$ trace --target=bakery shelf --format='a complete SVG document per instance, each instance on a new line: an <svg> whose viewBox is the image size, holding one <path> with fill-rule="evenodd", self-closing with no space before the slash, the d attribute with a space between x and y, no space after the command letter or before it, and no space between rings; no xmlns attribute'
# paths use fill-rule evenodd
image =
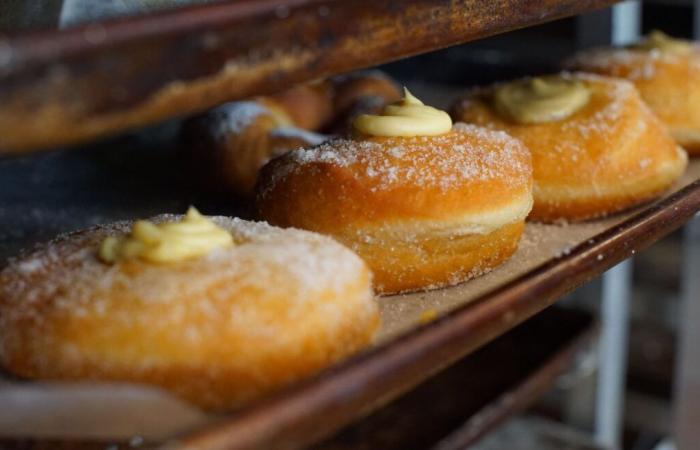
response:
<svg viewBox="0 0 700 450"><path fill-rule="evenodd" d="M477 0L349 1L317 0L241 0L194 6L165 12L93 23L66 29L31 32L0 37L0 151L15 151L51 147L72 143L204 109L224 101L274 91L298 82L378 64L495 34L587 11L611 4L616 0L502 0L485 2Z"/></svg>

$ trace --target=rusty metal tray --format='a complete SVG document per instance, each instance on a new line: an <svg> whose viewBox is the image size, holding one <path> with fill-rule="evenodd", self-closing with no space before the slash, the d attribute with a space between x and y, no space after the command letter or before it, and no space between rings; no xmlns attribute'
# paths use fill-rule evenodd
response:
<svg viewBox="0 0 700 450"><path fill-rule="evenodd" d="M611 4L616 0L449 0L376 1L368 0L239 0L214 3L69 27L0 36L0 151L25 151L78 142L202 110L225 101L275 91L299 82L366 67L583 12Z"/></svg>
<svg viewBox="0 0 700 450"><path fill-rule="evenodd" d="M448 289L379 298L384 323L374 348L265 400L227 416L210 417L156 390L125 386L40 384L9 379L0 380L0 418L0 439L59 439L75 442L109 442L136 439L152 443L165 443L186 449L261 448L299 448L317 440L372 411L552 304L557 298L676 229L700 209L700 173L700 161L693 160L683 179L669 196L657 202L604 220L568 225L528 224L520 248L509 262L485 276ZM15 241L31 242L43 234L12 235L12 223L29 230L25 221L32 218L46 227L66 219L65 228L74 228L96 222L182 208L193 199L182 192L166 190L172 181L154 177L148 181L161 187L136 184L137 195L128 188L135 180L120 180L111 172L125 169L117 163L162 167L169 155L164 154L161 159L135 146L116 162L113 147L101 153L88 149L0 161L0 173L14 173L27 180L27 189L7 193L0 212L0 250L6 255L13 253ZM52 194L67 200L58 210L31 208L31 203ZM41 176L32 184L33 174L42 173L47 164L51 164L59 181ZM110 213L96 214L91 202L112 203ZM238 213L210 203L205 210L211 213ZM426 310L436 311L438 319L426 324L422 318ZM73 185L60 187L60 173L64 170ZM122 194L130 204L122 210L116 194ZM172 194L179 199L175 204L167 201ZM94 181L104 177L104 187ZM124 140L112 144L121 148Z"/></svg>

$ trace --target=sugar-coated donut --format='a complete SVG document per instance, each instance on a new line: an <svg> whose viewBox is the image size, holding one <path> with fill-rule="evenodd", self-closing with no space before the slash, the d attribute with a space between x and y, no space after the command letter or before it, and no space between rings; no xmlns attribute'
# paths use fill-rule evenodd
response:
<svg viewBox="0 0 700 450"><path fill-rule="evenodd" d="M523 142L531 150L534 178L534 206L530 217L535 220L547 221L588 219L625 209L655 197L668 188L682 175L687 163L687 155L673 140L664 127L641 100L633 85L624 80L579 73L564 73L552 78L584 85L591 93L584 105L567 117L542 123L518 123L496 109L495 94L501 84L476 89L456 104L452 111L454 119L504 131ZM532 82L533 78L514 82Z"/></svg>
<svg viewBox="0 0 700 450"><path fill-rule="evenodd" d="M334 140L313 148L295 150L271 161L262 169L257 190L257 200L261 216L275 225L297 227L330 235L354 250L367 262L374 274L375 291L386 294L455 284L488 271L508 258L516 249L532 202L531 189L532 178L529 152L521 143L505 134L470 125L457 124L448 133L435 136L401 137L380 137L372 136Z"/></svg>
<svg viewBox="0 0 700 450"><path fill-rule="evenodd" d="M686 51L668 51L661 48L652 48L636 46L625 48L601 48L583 51L565 63L568 68L623 78L633 82L639 91L644 101L669 129L676 141L692 155L700 155L700 47L687 41Z"/></svg>
<svg viewBox="0 0 700 450"><path fill-rule="evenodd" d="M231 102L187 120L182 127L182 155L189 174L193 174L198 183L210 188L222 188L242 196L251 196L259 170L269 159L293 149L316 145L331 138L325 132L347 134L351 119L360 114L377 111L400 97L399 90L390 78L380 72L374 71L347 74L333 79L299 85L278 93L245 101Z"/></svg>
<svg viewBox="0 0 700 450"><path fill-rule="evenodd" d="M253 191L259 169L271 158L295 148L318 144L328 139L328 137L296 126L291 117L285 113L281 106L275 106L271 100L259 100L234 102L226 104L190 119L184 123L182 131L183 141L182 152L189 173L195 172L199 181L210 187L221 187L243 196L251 196Z"/></svg>
<svg viewBox="0 0 700 450"><path fill-rule="evenodd" d="M334 108L334 86L329 80L320 80L315 82L298 85L282 92L265 97L259 97L255 99L271 109L277 109L280 113L285 114L290 118L294 126L307 130L316 131L321 129L332 121L335 113Z"/></svg>
<svg viewBox="0 0 700 450"><path fill-rule="evenodd" d="M334 77L332 81L334 88L333 104L335 117L329 131L336 134L345 135L351 130L353 118L361 114L375 114L380 112L386 105L401 100L401 91L396 82L383 72L375 70L361 71Z"/></svg>
<svg viewBox="0 0 700 450"><path fill-rule="evenodd" d="M207 409L222 410L235 407L317 371L367 345L378 326L378 312L372 295L370 271L359 257L331 239L301 230L284 230L261 223L218 217L212 219L218 226L230 232L236 245L194 259L168 264L154 264L136 258L108 265L95 256L105 237L125 235L132 223L121 222L63 236L12 262L0 273L0 362L5 369L21 377L55 380L101 380L152 384L171 391L183 399ZM154 222L173 221L179 216L159 216Z"/></svg>

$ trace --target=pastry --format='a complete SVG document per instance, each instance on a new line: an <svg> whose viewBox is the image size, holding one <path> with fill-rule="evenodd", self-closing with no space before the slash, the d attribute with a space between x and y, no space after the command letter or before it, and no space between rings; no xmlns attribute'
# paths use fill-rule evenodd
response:
<svg viewBox="0 0 700 450"><path fill-rule="evenodd" d="M192 403L213 411L233 408L315 372L367 346L378 326L378 311L372 295L370 271L358 256L329 238L299 230L283 230L265 224L221 217L206 218L191 209L185 217L165 215L146 221L116 223L63 236L12 262L0 274L0 361L6 370L21 377L51 380L89 380L144 383L162 387Z"/></svg>
<svg viewBox="0 0 700 450"><path fill-rule="evenodd" d="M289 117L293 125L299 128L312 131L320 130L331 122L335 114L334 105L334 86L330 81L320 80L315 82L298 85L280 93L265 97L259 97L255 99L269 108Z"/></svg>
<svg viewBox="0 0 700 450"><path fill-rule="evenodd" d="M665 128L641 100L634 86L625 80L580 73L564 73L545 77L527 78L474 90L454 106L453 115L455 119L497 130L501 130L522 141L531 150L534 179L534 205L530 218L540 221L579 220L594 218L625 209L654 198L670 187L682 175L687 163L687 155L673 140Z"/></svg>
<svg viewBox="0 0 700 450"><path fill-rule="evenodd" d="M348 124L358 114L378 111L387 104L399 98L400 94L395 84L380 72L374 71L348 74L332 79L303 84L273 95L226 104L186 121L183 126L182 139L182 152L187 172L196 172L198 182L209 188L221 188L245 197L251 196L260 167L271 158L296 148L314 146L331 138L326 133L347 134Z"/></svg>
<svg viewBox="0 0 700 450"><path fill-rule="evenodd" d="M187 172L195 172L199 181L210 187L222 187L241 196L251 196L253 191L259 169L271 158L295 148L318 144L326 140L326 136L298 127L292 118L281 105L268 98L228 103L188 120L183 124L182 135L182 151ZM321 111L316 111L308 121L320 120ZM303 109L314 109L307 106Z"/></svg>
<svg viewBox="0 0 700 450"><path fill-rule="evenodd" d="M329 131L335 134L345 135L352 131L352 122L356 116L363 114L379 114L385 106L401 99L401 92L399 86L389 77L381 71L374 70L370 71L361 71L335 77L332 81L334 88L333 106L334 110L334 120Z"/></svg>
<svg viewBox="0 0 700 450"><path fill-rule="evenodd" d="M376 291L383 294L439 287L458 283L488 271L507 259L516 249L532 201L530 156L523 145L504 133L464 124L453 125L448 114L423 104L407 92L402 102L387 106L381 115L360 115L354 120L355 133L352 139L337 139L311 148L294 150L269 162L262 170L257 189L257 202L261 216L275 225L306 229L330 235L357 252L373 270Z"/></svg>
<svg viewBox="0 0 700 450"><path fill-rule="evenodd" d="M656 30L638 44L624 48L604 48L588 50L577 55L565 64L568 68L628 79L635 84L645 102L669 129L674 139L692 155L700 153L700 95L700 47L688 41L671 38Z"/></svg>

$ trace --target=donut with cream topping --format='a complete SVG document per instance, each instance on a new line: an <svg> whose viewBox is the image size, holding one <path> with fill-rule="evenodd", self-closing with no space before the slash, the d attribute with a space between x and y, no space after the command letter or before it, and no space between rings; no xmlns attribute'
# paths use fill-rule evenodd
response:
<svg viewBox="0 0 700 450"><path fill-rule="evenodd" d="M624 80L579 73L563 73L545 77L523 79L476 89L454 106L453 118L497 130L501 130L522 141L531 150L534 179L534 205L530 218L541 221L580 220L594 218L625 209L658 196L680 177L687 165L687 155L675 143L664 127L641 100L633 85Z"/></svg>
<svg viewBox="0 0 700 450"><path fill-rule="evenodd" d="M259 169L270 159L293 149L316 145L329 139L328 132L346 134L348 130L348 123L359 114L377 112L388 103L399 98L400 94L395 84L385 75L375 71L348 74L330 79L299 85L273 95L225 104L186 121L182 130L182 151L188 173L194 172L199 183L210 188L222 188L242 196L251 196Z"/></svg>
<svg viewBox="0 0 700 450"><path fill-rule="evenodd" d="M384 73L376 70L370 71L361 71L334 77L332 81L334 88L333 102L335 119L327 130L333 134L346 135L352 132L352 123L355 117L361 114L379 114L386 105L399 101L401 97L401 91L396 83Z"/></svg>
<svg viewBox="0 0 700 450"><path fill-rule="evenodd" d="M143 383L161 387L204 409L226 410L249 401L317 371L361 349L369 343L380 322L372 292L370 272L362 260L345 247L324 236L299 230L284 230L264 224L222 217L204 218L191 210L186 217L162 215L149 222L123 222L65 235L13 261L0 274L0 362L7 371L22 377L55 380L86 380Z"/></svg>
<svg viewBox="0 0 700 450"><path fill-rule="evenodd" d="M700 85L700 47L690 41L671 38L656 30L638 44L623 48L600 48L583 51L565 63L567 68L627 79L635 85L644 101L669 129L674 139L692 155L700 155Z"/></svg>
<svg viewBox="0 0 700 450"><path fill-rule="evenodd" d="M359 116L356 121L356 135L351 139L337 139L312 148L295 150L273 160L262 169L257 189L257 202L261 216L273 224L285 227L296 227L330 235L354 250L368 263L374 274L375 290L383 294L439 287L459 283L489 270L506 260L516 250L532 200L531 191L532 185L530 155L522 144L504 133L464 124L452 125L447 113L423 105L408 94L404 101L387 109L382 116ZM406 124L420 123L423 136L406 136Z"/></svg>

